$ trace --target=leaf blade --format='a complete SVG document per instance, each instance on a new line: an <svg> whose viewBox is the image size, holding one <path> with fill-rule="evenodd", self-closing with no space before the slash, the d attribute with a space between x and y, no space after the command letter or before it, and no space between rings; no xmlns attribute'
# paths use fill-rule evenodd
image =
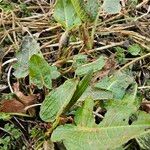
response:
<svg viewBox="0 0 150 150"><path fill-rule="evenodd" d="M120 12L121 10L120 0L104 0L103 7L104 11L105 11L109 14L115 14Z"/></svg>
<svg viewBox="0 0 150 150"><path fill-rule="evenodd" d="M15 70L15 72L13 74L18 78L22 78L26 77L29 73L29 61L32 55L36 54L40 54L40 47L36 40L33 38L29 36L25 36L22 42L22 44L20 50L17 54L16 56L17 60L17 63L14 64L13 67Z"/></svg>
<svg viewBox="0 0 150 150"><path fill-rule="evenodd" d="M51 91L50 93L45 99L41 106L40 113L40 115L41 119L47 122L52 122L60 116L63 112L66 106L67 106L71 99L76 89L78 82L78 80L72 79L68 79L64 84L57 88Z"/></svg>
<svg viewBox="0 0 150 150"><path fill-rule="evenodd" d="M57 2L55 6L54 12L54 16L55 20L63 26L68 30L70 30L75 27L79 26L81 24L81 20L80 19L77 15L75 10L74 9L73 4L72 6L71 0L61 0L57 1Z"/></svg>
<svg viewBox="0 0 150 150"><path fill-rule="evenodd" d="M94 85L94 87L100 89L107 90L113 93L114 97L114 99L122 99L125 93L128 86L132 83L134 83L134 81L133 77L121 72L116 72L115 74L109 77L106 77L104 78L100 81Z"/></svg>
<svg viewBox="0 0 150 150"><path fill-rule="evenodd" d="M29 63L29 74L31 83L32 83L38 86L39 89L43 88L43 86L44 86L50 89L52 88L52 76L54 70L55 72L56 76L55 76L56 78L61 74L52 68L54 67L50 66L49 65L44 59L37 55L33 55L30 60Z"/></svg>
<svg viewBox="0 0 150 150"><path fill-rule="evenodd" d="M77 68L75 72L77 74L75 75L81 76L86 75L88 72L93 71L93 73L98 71L102 69L104 67L105 63L105 58L102 56L95 61L81 66Z"/></svg>
<svg viewBox="0 0 150 150"><path fill-rule="evenodd" d="M93 72L91 71L86 75L85 76L81 81L80 81L74 94L72 98L68 104L65 111L68 111L76 102L82 95L85 91L89 85L90 82L92 77Z"/></svg>

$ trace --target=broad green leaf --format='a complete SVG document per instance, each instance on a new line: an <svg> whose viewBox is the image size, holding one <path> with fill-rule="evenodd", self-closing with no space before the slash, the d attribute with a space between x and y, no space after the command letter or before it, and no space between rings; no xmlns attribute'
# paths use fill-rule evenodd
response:
<svg viewBox="0 0 150 150"><path fill-rule="evenodd" d="M141 51L141 47L137 44L132 44L134 45L130 45L128 49L128 50L131 54L135 56L138 55L139 55L140 51Z"/></svg>
<svg viewBox="0 0 150 150"><path fill-rule="evenodd" d="M50 68L51 74L51 78L53 79L57 79L60 75L60 71L59 73L56 66L51 66Z"/></svg>
<svg viewBox="0 0 150 150"><path fill-rule="evenodd" d="M112 92L105 90L93 88L90 86L89 86L82 95L79 99L78 101L83 101L88 97L90 97L94 100L102 100L113 99L113 95Z"/></svg>
<svg viewBox="0 0 150 150"><path fill-rule="evenodd" d="M65 27L65 29L69 30L80 25L81 24L81 20L80 19L77 15L76 11L75 11L73 6L71 2L71 0L57 0L54 11L54 16L55 20L59 23L64 27Z"/></svg>
<svg viewBox="0 0 150 150"><path fill-rule="evenodd" d="M104 0L103 7L104 11L105 11L109 14L115 14L120 12L121 10L120 0Z"/></svg>
<svg viewBox="0 0 150 150"><path fill-rule="evenodd" d="M56 71L54 67L49 65L45 60L46 59L39 57L41 56L35 55L33 55L30 60L29 63L29 74L31 83L32 83L38 86L39 89L43 88L43 86L44 86L50 89L52 88L52 80L53 78L57 78L60 75L59 72Z"/></svg>
<svg viewBox="0 0 150 150"><path fill-rule="evenodd" d="M87 13L91 19L91 20L95 20L97 15L98 15L99 10L99 6L100 2L97 0L86 0L88 1L84 2L85 5L85 9Z"/></svg>
<svg viewBox="0 0 150 150"><path fill-rule="evenodd" d="M132 126L127 125L110 127L101 127L101 128L96 126L89 128L91 127L83 127L71 125L60 126L53 132L51 140L54 142L63 140L64 145L66 146L67 150L103 150L114 149L129 141L129 140L137 137L147 132L145 130L149 128L150 127L150 123L145 123L147 124L143 124L131 125Z"/></svg>
<svg viewBox="0 0 150 150"><path fill-rule="evenodd" d="M92 99L89 97L87 97L84 102L83 108L80 108L76 111L75 116L75 121L76 125L78 125L82 127L86 126L88 127L92 127L95 123L95 121L93 115L93 109L94 103L93 99ZM87 117L85 119L85 116L89 116Z"/></svg>
<svg viewBox="0 0 150 150"><path fill-rule="evenodd" d="M86 75L89 71L93 71L93 73L94 73L100 70L104 67L105 63L105 59L102 55L101 57L96 60L96 61L83 65L78 67L75 72L77 74L75 75L81 76Z"/></svg>
<svg viewBox="0 0 150 150"><path fill-rule="evenodd" d="M134 81L133 77L130 76L124 73L120 72L116 72L115 74L109 77L107 77L103 78L100 82L96 83L94 87L100 89L102 89L107 90L112 92L114 96L114 99L122 99L122 98L124 95L126 90L130 84L134 82Z"/></svg>
<svg viewBox="0 0 150 150"><path fill-rule="evenodd" d="M150 132L147 133L136 139L141 149L145 150L149 150L150 146Z"/></svg>
<svg viewBox="0 0 150 150"><path fill-rule="evenodd" d="M86 12L84 6L83 8L84 4L84 1L82 0L71 0L72 3L77 14L82 21L89 21L90 19L87 13Z"/></svg>
<svg viewBox="0 0 150 150"><path fill-rule="evenodd" d="M90 0L86 1L82 0L71 0L72 3L76 12L82 21L87 22L87 21L91 21L95 19L98 13L99 7L98 0Z"/></svg>
<svg viewBox="0 0 150 150"><path fill-rule="evenodd" d="M64 110L70 101L77 87L78 83L78 81L74 79L68 79L64 84L53 90L50 93L45 99L41 106L40 112L40 116L42 120L48 122L52 122L60 116L64 111Z"/></svg>
<svg viewBox="0 0 150 150"><path fill-rule="evenodd" d="M87 55L79 54L77 55L75 55L73 59L73 67L75 68L80 66L86 63L87 61Z"/></svg>
<svg viewBox="0 0 150 150"><path fill-rule="evenodd" d="M115 100L113 100L107 101L106 105L107 104L106 108L108 111L105 115L105 117L101 123L100 126L114 126L119 124L120 126L123 125L128 125L129 118L139 107L140 106L139 103L140 100L139 99L136 95L137 93L137 84L134 84L127 92L121 101ZM113 119L118 121L113 121L110 125L110 120L112 120Z"/></svg>
<svg viewBox="0 0 150 150"><path fill-rule="evenodd" d="M150 129L149 132L143 135L136 139L136 140L138 143L141 149L148 150L150 147ZM146 112L141 112L140 110L140 117L142 117L138 119L138 122L141 120L145 119L145 122L147 122L147 120L149 117L150 116L146 115L145 116Z"/></svg>
<svg viewBox="0 0 150 150"><path fill-rule="evenodd" d="M16 55L17 61L17 63L13 65L13 66L15 70L14 75L18 78L22 78L26 77L29 73L29 61L32 55L36 54L40 54L40 47L36 40L34 38L27 36L23 39L22 44L20 50Z"/></svg>
<svg viewBox="0 0 150 150"><path fill-rule="evenodd" d="M93 72L91 70L79 83L75 92L71 100L67 106L66 109L67 112L76 102L84 92L87 88L88 87L92 77Z"/></svg>
<svg viewBox="0 0 150 150"><path fill-rule="evenodd" d="M91 114L93 109L92 104L89 99L85 100L85 103L83 107L78 110L77 109L77 114L75 117L75 124L77 125L66 125L57 127L52 134L51 139L54 142L63 141L64 144L67 149L68 150L92 150L90 149L99 150L103 150L114 149L119 147L127 142L131 139L138 137L143 134L149 132L150 124L150 117L148 114L144 114L144 116L140 117L140 121L137 120L134 124L129 125L128 122L130 116L132 105L134 105L134 101L136 101L136 98L132 99L132 103L130 103L130 97L128 101L128 99L126 99L126 103L121 103L121 101L115 101L115 103L114 104L112 100L112 105L113 105L112 109L108 109L106 114L104 119L99 125L93 123L93 119ZM107 113L110 114L110 112L113 113L110 118L107 114ZM138 110L133 108L132 113L133 113ZM130 108L127 104L127 100L130 104ZM120 110L121 115L116 111ZM130 113L125 114L127 113L129 108ZM105 120L108 120L107 125ZM113 107L115 111L112 111Z"/></svg>

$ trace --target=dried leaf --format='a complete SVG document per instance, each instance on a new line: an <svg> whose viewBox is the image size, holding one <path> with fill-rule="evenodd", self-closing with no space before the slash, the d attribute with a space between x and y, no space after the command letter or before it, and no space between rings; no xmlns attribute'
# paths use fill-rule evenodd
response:
<svg viewBox="0 0 150 150"><path fill-rule="evenodd" d="M54 145L54 143L48 140L46 141L44 141L43 146L43 150L55 150Z"/></svg>
<svg viewBox="0 0 150 150"><path fill-rule="evenodd" d="M141 107L142 105L142 109L148 113L150 113L150 102L148 101L143 101Z"/></svg>
<svg viewBox="0 0 150 150"><path fill-rule="evenodd" d="M5 100L1 101L0 105L1 103L0 108L0 112L11 113L26 113L25 109L24 111L25 105L22 104L22 103L15 99L12 100Z"/></svg>
<svg viewBox="0 0 150 150"><path fill-rule="evenodd" d="M14 89L14 94L16 95L20 102L26 106L28 106L36 103L37 101L37 95L33 94L34 95L29 95L27 96L22 93L19 88L19 84L17 83L15 83L13 87Z"/></svg>
<svg viewBox="0 0 150 150"><path fill-rule="evenodd" d="M27 96L22 93L19 89L19 84L17 83L15 83L13 87L14 87L14 93L17 97L17 99L13 98L15 99L9 100L2 100L0 104L1 104L0 107L0 112L15 113L26 113L25 107L36 103L37 101L37 95L29 95ZM27 111L32 115L36 114L35 113L35 108L31 108Z"/></svg>

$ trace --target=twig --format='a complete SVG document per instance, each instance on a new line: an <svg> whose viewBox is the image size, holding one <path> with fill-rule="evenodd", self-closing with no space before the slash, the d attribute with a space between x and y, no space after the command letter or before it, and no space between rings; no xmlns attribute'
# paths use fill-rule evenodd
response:
<svg viewBox="0 0 150 150"><path fill-rule="evenodd" d="M17 61L17 58L13 58L11 59L10 59L6 61L2 64L2 67L6 65L7 64Z"/></svg>
<svg viewBox="0 0 150 150"><path fill-rule="evenodd" d="M5 129L0 127L0 131L1 130L9 134L9 135L13 135Z"/></svg>
<svg viewBox="0 0 150 150"><path fill-rule="evenodd" d="M31 108L38 106L41 106L41 103L37 104L30 105L24 108L25 112L26 111Z"/></svg>
<svg viewBox="0 0 150 150"><path fill-rule="evenodd" d="M146 57L150 56L150 53L144 55L143 56L136 58L128 63L126 64L117 71L121 71L128 67L134 63L140 60L145 58Z"/></svg>
<svg viewBox="0 0 150 150"><path fill-rule="evenodd" d="M10 83L10 76L12 68L12 66L10 66L10 67L7 74L7 79L8 85L10 89L11 93L15 93L14 92Z"/></svg>
<svg viewBox="0 0 150 150"><path fill-rule="evenodd" d="M138 87L138 89L150 89L150 86L140 86L142 87Z"/></svg>
<svg viewBox="0 0 150 150"><path fill-rule="evenodd" d="M150 101L149 101L146 100L141 103L143 104L150 104Z"/></svg>
<svg viewBox="0 0 150 150"><path fill-rule="evenodd" d="M140 8L141 7L150 1L148 0L144 0L136 6L136 8Z"/></svg>
<svg viewBox="0 0 150 150"><path fill-rule="evenodd" d="M109 45L104 46L93 49L88 51L88 53L92 53L92 52L104 50L110 48L117 46L119 46L125 43L125 41L121 41L123 42L113 43Z"/></svg>
<svg viewBox="0 0 150 150"><path fill-rule="evenodd" d="M110 48L124 44L125 41L121 41L123 42L113 43L109 45L104 46L90 50L89 49L88 53L92 53L98 51L104 50ZM59 60L52 64L55 66L59 66L59 64L65 63L67 61L73 58L73 57L76 55L72 56L69 58L61 60ZM84 54L87 52L84 52L80 54Z"/></svg>
<svg viewBox="0 0 150 150"><path fill-rule="evenodd" d="M93 111L93 114L97 116L102 119L105 118L100 114L98 113L102 110L101 107L98 107L96 111Z"/></svg>
<svg viewBox="0 0 150 150"><path fill-rule="evenodd" d="M102 119L105 118L100 114L98 113L93 111L93 114L97 116Z"/></svg>
<svg viewBox="0 0 150 150"><path fill-rule="evenodd" d="M16 117L13 117L23 130L26 131L24 127L19 121Z"/></svg>
<svg viewBox="0 0 150 150"><path fill-rule="evenodd" d="M150 11L150 7L149 5L147 12L140 16L135 19L134 21L138 21L137 20L142 18L148 15Z"/></svg>

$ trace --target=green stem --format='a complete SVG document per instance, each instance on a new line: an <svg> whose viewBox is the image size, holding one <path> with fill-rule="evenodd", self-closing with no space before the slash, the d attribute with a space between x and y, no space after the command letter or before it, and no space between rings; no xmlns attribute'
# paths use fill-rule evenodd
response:
<svg viewBox="0 0 150 150"><path fill-rule="evenodd" d="M60 117L58 117L53 124L52 127L47 130L46 135L47 136L49 136L58 125L60 121Z"/></svg>
<svg viewBox="0 0 150 150"><path fill-rule="evenodd" d="M94 20L94 25L92 29L91 38L91 42L93 48L94 39L94 36L98 22L99 18L100 10L101 12L101 6L96 17L95 22Z"/></svg>

